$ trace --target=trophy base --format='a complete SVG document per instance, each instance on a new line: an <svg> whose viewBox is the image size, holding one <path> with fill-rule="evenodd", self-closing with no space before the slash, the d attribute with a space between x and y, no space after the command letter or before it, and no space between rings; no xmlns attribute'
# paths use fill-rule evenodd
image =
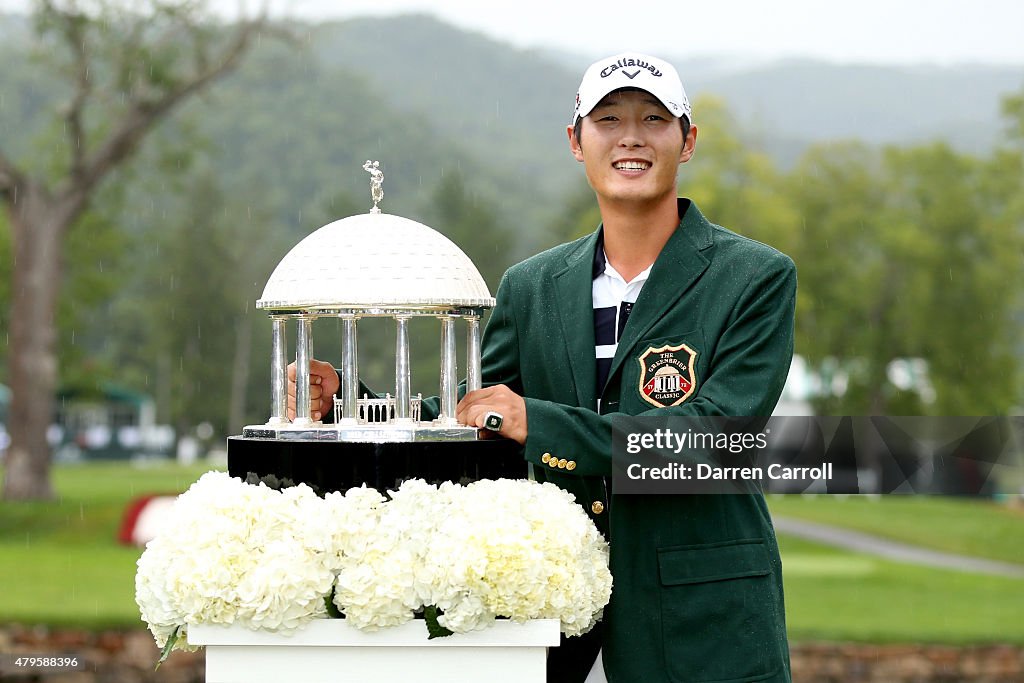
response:
<svg viewBox="0 0 1024 683"><path fill-rule="evenodd" d="M406 423L372 424L327 424L312 422L304 425L289 423L245 426L241 435L246 438L292 441L319 441L361 443L389 443L473 441L478 440L478 429L461 425L445 426L427 422L414 422Z"/></svg>
<svg viewBox="0 0 1024 683"><path fill-rule="evenodd" d="M260 479L273 478L308 484L319 492L342 491L365 485L383 492L396 489L404 480L419 478L434 484L449 481L463 484L482 479L528 478L528 467L519 444L504 438L450 441L370 442L344 442L336 440L304 440L236 437L228 437L228 473L243 480L253 475Z"/></svg>

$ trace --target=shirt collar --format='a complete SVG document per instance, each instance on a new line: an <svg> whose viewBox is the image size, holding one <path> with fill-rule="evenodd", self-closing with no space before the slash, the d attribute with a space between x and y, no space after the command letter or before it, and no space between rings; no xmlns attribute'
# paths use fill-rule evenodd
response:
<svg viewBox="0 0 1024 683"><path fill-rule="evenodd" d="M606 260L603 246L604 242L603 237L603 224L599 229L594 253L592 269L592 279L596 279L605 272Z"/></svg>
<svg viewBox="0 0 1024 683"><path fill-rule="evenodd" d="M604 251L603 224L598 228L597 239L593 257L592 272L592 280L605 273L606 259ZM683 217L690 205L690 200L686 198L681 197L677 199L678 212L680 217L680 224L682 223Z"/></svg>

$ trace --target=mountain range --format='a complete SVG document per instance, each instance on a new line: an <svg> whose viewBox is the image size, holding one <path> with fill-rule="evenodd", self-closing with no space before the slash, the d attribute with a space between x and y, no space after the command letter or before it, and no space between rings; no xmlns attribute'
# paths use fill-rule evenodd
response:
<svg viewBox="0 0 1024 683"><path fill-rule="evenodd" d="M187 113L220 153L217 166L228 187L269 186L280 220L308 232L301 219L339 190L357 199L366 195L362 160L379 157L389 174L386 190L393 211L423 215L432 190L446 173L459 173L471 195L497 208L506 224L530 233L542 230L583 187L583 171L568 153L565 132L580 74L590 59L585 56L517 48L485 35L456 28L425 14L294 25L303 47L265 44L210 97L189 106ZM985 153L1000 134L1000 98L1024 88L1024 66L872 66L803 60L756 63L711 59L671 59L681 73L700 123L700 102L711 95L724 101L748 142L770 154L782 167L791 163L810 143L855 138L878 144L906 144L941 138L960 150ZM37 114L44 110L48 99L23 80L15 88L7 68L0 75L0 135L16 147L31 138L20 133L39 126ZM0 16L0 36L6 37L0 60L9 66L23 62L25 18ZM39 82L37 89L54 95L58 86Z"/></svg>

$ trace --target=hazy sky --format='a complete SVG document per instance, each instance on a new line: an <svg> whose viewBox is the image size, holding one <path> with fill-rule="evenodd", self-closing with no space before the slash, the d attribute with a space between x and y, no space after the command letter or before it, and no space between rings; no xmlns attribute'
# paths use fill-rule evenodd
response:
<svg viewBox="0 0 1024 683"><path fill-rule="evenodd" d="M1019 0L976 0L971 3L948 0L861 0L852 3L829 0L593 0L567 3L562 0L517 0L495 3L484 0L269 0L275 12L306 18L344 17L373 14L378 15L415 11L430 12L451 23L476 30L521 47L539 46L570 50L594 59L614 51L631 49L681 57L724 55L759 57L812 56L836 61L925 63L979 62L1024 65L1024 3ZM242 3L255 8L261 0L213 0L214 4L229 11ZM0 0L0 9L25 8L29 0Z"/></svg>
<svg viewBox="0 0 1024 683"><path fill-rule="evenodd" d="M520 46L544 46L567 49L597 58L611 51L631 49L682 56L721 54L763 57L788 56L812 56L845 61L951 62L968 61L1024 64L1024 3L1019 0L977 0L972 3L948 0L861 0L857 2L825 0L697 0L594 0L578 2L559 0L516 0L498 3L476 0L273 0L273 6L300 16L350 16L356 14L383 14L414 10L431 12L456 25L472 28ZM237 6L234 0L217 0L227 6Z"/></svg>

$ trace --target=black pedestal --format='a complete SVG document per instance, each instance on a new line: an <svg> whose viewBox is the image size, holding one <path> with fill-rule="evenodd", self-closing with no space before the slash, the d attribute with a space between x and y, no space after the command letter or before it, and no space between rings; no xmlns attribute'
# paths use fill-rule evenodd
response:
<svg viewBox="0 0 1024 683"><path fill-rule="evenodd" d="M251 473L261 478L269 475L299 483L305 483L322 493L345 490L365 484L382 492L395 489L406 479L420 478L434 484L446 481L466 483L474 480L508 478L521 479L527 477L527 464L522 455L520 445L508 439L492 439L476 441L385 443L355 443L324 441L286 441L237 437L228 437L228 470L230 475L244 479Z"/></svg>

